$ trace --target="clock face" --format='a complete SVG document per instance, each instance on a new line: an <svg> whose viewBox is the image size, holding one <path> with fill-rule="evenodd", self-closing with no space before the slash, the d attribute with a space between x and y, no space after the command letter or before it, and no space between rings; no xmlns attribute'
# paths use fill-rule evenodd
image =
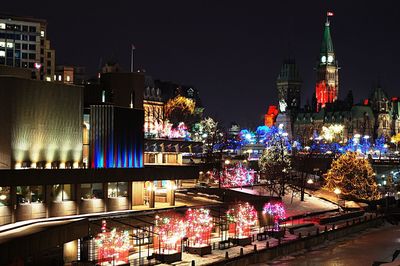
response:
<svg viewBox="0 0 400 266"><path fill-rule="evenodd" d="M328 57L328 62L331 63L333 62L333 57L334 56L330 55Z"/></svg>
<svg viewBox="0 0 400 266"><path fill-rule="evenodd" d="M321 62L324 63L326 62L326 56L322 56L321 58Z"/></svg>

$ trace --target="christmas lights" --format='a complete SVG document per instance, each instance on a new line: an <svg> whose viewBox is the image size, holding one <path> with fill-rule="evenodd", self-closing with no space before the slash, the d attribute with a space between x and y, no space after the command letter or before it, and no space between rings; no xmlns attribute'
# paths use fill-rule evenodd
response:
<svg viewBox="0 0 400 266"><path fill-rule="evenodd" d="M201 246L210 245L211 231L213 227L212 218L208 209L204 209L188 209L185 216L186 226L186 235L188 238L189 246Z"/></svg>
<svg viewBox="0 0 400 266"><path fill-rule="evenodd" d="M264 205L263 209L263 213L272 216L274 224L273 230L279 231L279 226L280 220L284 219L285 217L285 209L283 203L279 202L275 203L268 203Z"/></svg>
<svg viewBox="0 0 400 266"><path fill-rule="evenodd" d="M357 199L374 200L379 199L380 197L375 179L375 175L371 166L368 160L359 157L357 152L353 152L349 151L332 162L331 169L327 172L325 189L333 192L337 188L341 189L341 194L345 196L357 198Z"/></svg>
<svg viewBox="0 0 400 266"><path fill-rule="evenodd" d="M245 238L250 236L250 231L251 227L255 225L257 221L257 213L253 206L248 203L240 203L235 206L227 211L226 216L227 214L227 220L229 224L229 231L237 238Z"/></svg>
<svg viewBox="0 0 400 266"><path fill-rule="evenodd" d="M98 262L103 263L113 261L114 265L128 263L129 250L132 248L129 238L129 232L125 230L126 231L118 232L115 228L108 232L107 233L106 226L106 221L103 219L101 229L102 232L98 234L95 240L98 250Z"/></svg>
<svg viewBox="0 0 400 266"><path fill-rule="evenodd" d="M185 236L186 232L185 224L181 216L175 213L169 212L171 213L166 213L161 216L157 215L155 218L154 239L154 250L159 253L169 254L172 253L176 253L181 251L181 239Z"/></svg>

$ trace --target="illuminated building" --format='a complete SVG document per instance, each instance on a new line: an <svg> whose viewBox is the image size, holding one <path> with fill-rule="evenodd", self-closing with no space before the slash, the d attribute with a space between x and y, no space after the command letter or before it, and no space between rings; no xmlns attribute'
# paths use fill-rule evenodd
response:
<svg viewBox="0 0 400 266"><path fill-rule="evenodd" d="M324 30L321 48L319 57L316 69L317 73L316 91L315 89L317 104L316 109L318 110L325 107L327 103L331 103L335 102L338 98L339 88L339 75L338 71L339 69L338 64L334 50L331 36L330 31L330 22L327 16Z"/></svg>
<svg viewBox="0 0 400 266"><path fill-rule="evenodd" d="M55 51L50 46L50 42L47 38L47 24L46 20L38 19L27 17L20 17L5 15L0 15L0 65L4 65L19 68L25 68L31 70L32 78L42 80L50 81L54 80L55 68Z"/></svg>

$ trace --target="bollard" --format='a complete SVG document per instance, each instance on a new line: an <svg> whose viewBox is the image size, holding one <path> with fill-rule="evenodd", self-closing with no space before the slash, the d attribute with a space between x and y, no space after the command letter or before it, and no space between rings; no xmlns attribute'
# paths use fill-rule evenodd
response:
<svg viewBox="0 0 400 266"><path fill-rule="evenodd" d="M240 256L243 256L243 247L241 247L240 250Z"/></svg>
<svg viewBox="0 0 400 266"><path fill-rule="evenodd" d="M229 258L228 251L226 251L225 254L225 259L228 259Z"/></svg>
<svg viewBox="0 0 400 266"><path fill-rule="evenodd" d="M298 238L301 239L301 237L302 237L300 232L299 231Z"/></svg>
<svg viewBox="0 0 400 266"><path fill-rule="evenodd" d="M269 241L267 241L266 243L266 247L268 250L269 246Z"/></svg>
<svg viewBox="0 0 400 266"><path fill-rule="evenodd" d="M332 230L335 230L335 224L332 225Z"/></svg>
<svg viewBox="0 0 400 266"><path fill-rule="evenodd" d="M257 252L257 246L258 245L254 244L254 252Z"/></svg>
<svg viewBox="0 0 400 266"><path fill-rule="evenodd" d="M316 231L316 235L319 235L319 228L317 228Z"/></svg>
<svg viewBox="0 0 400 266"><path fill-rule="evenodd" d="M372 220L372 214L370 214L370 220Z"/></svg>
<svg viewBox="0 0 400 266"><path fill-rule="evenodd" d="M353 226L355 224L355 220L353 218L352 222Z"/></svg>
<svg viewBox="0 0 400 266"><path fill-rule="evenodd" d="M325 224L324 232L327 232L328 230L327 226Z"/></svg>
<svg viewBox="0 0 400 266"><path fill-rule="evenodd" d="M279 238L278 241L278 247L281 243L281 238Z"/></svg>
<svg viewBox="0 0 400 266"><path fill-rule="evenodd" d="M195 260L192 260L191 266L195 266Z"/></svg>
<svg viewBox="0 0 400 266"><path fill-rule="evenodd" d="M310 235L310 232L308 232L307 237L310 237L311 233Z"/></svg>
<svg viewBox="0 0 400 266"><path fill-rule="evenodd" d="M252 242L256 241L255 240L255 235L253 233L252 238Z"/></svg>
<svg viewBox="0 0 400 266"><path fill-rule="evenodd" d="M213 250L215 250L216 246L215 247L216 243L217 242L213 242Z"/></svg>
<svg viewBox="0 0 400 266"><path fill-rule="evenodd" d="M346 227L350 226L349 225L349 222L347 220L346 222Z"/></svg>
<svg viewBox="0 0 400 266"><path fill-rule="evenodd" d="M364 219L364 221L367 221L367 216L365 216Z"/></svg>

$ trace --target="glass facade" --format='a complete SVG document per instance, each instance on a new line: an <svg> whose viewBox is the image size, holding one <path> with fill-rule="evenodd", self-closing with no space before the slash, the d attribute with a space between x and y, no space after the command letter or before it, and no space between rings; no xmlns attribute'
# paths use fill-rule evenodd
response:
<svg viewBox="0 0 400 266"><path fill-rule="evenodd" d="M44 198L44 194L43 193L44 191L43 186L17 186L16 189L17 202L20 204L23 203L39 203L43 202Z"/></svg>
<svg viewBox="0 0 400 266"><path fill-rule="evenodd" d="M112 182L108 183L108 198L121 197L127 197L128 195L128 183L126 182Z"/></svg>
<svg viewBox="0 0 400 266"><path fill-rule="evenodd" d="M11 204L10 199L10 187L0 187L0 207L3 206L9 206Z"/></svg>
<svg viewBox="0 0 400 266"><path fill-rule="evenodd" d="M52 188L51 197L53 201L68 201L75 200L74 193L75 195L74 186L71 184L55 184L57 185L53 185Z"/></svg>
<svg viewBox="0 0 400 266"><path fill-rule="evenodd" d="M103 197L103 187L102 183L89 183L87 184L81 184L80 187L80 198L83 199L102 199Z"/></svg>

